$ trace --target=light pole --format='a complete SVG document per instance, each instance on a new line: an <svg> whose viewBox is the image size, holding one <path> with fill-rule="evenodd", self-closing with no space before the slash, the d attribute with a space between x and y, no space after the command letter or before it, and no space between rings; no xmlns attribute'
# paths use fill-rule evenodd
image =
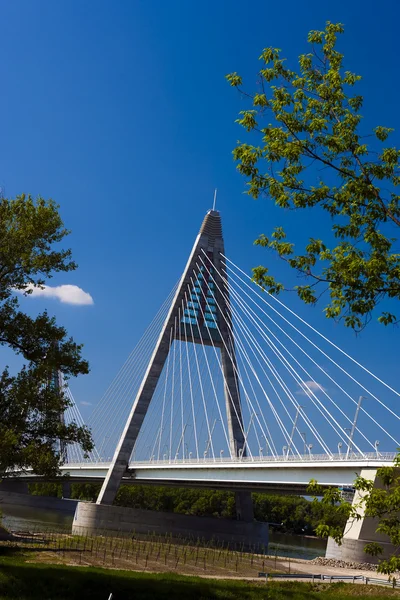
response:
<svg viewBox="0 0 400 600"><path fill-rule="evenodd" d="M343 443L341 442L338 443L338 449L339 457L341 460L341 448L343 447Z"/></svg>
<svg viewBox="0 0 400 600"><path fill-rule="evenodd" d="M288 457L289 455L293 441L294 435L296 431L297 427L297 424L300 412L304 407L300 405L298 405L296 409L296 414L293 422L293 426L290 437L287 449L287 453Z"/></svg>
<svg viewBox="0 0 400 600"><path fill-rule="evenodd" d="M266 436L264 436L266 444L266 452L267 456L268 454L269 449L272 455L273 454L270 444Z"/></svg>
<svg viewBox="0 0 400 600"><path fill-rule="evenodd" d="M220 460L222 461L223 456L224 452L223 448L221 451L220 449Z"/></svg>
<svg viewBox="0 0 400 600"><path fill-rule="evenodd" d="M166 456L169 460L169 449L167 444L164 445L164 451L166 448L166 451L164 455L164 457Z"/></svg>
<svg viewBox="0 0 400 600"><path fill-rule="evenodd" d="M287 446L283 446L282 448L282 452L283 458L285 458L286 450L287 450Z"/></svg>
<svg viewBox="0 0 400 600"><path fill-rule="evenodd" d="M184 439L185 432L187 427L190 427L191 425L186 423L183 428L181 437L180 438L177 450L175 456L175 460L178 458L180 450L180 448ZM184 448L183 450L183 459L184 457Z"/></svg>
<svg viewBox="0 0 400 600"><path fill-rule="evenodd" d="M378 447L380 443L379 440L376 440L374 444L375 449L376 453L376 457L379 458L379 454Z"/></svg>
<svg viewBox="0 0 400 600"><path fill-rule="evenodd" d="M351 428L344 428L344 431L347 432L347 449L345 457L347 459L349 453L350 437Z"/></svg>
<svg viewBox="0 0 400 600"><path fill-rule="evenodd" d="M312 457L312 453L311 451L313 447L313 444L309 444L308 446L309 456L311 460Z"/></svg>
<svg viewBox="0 0 400 600"><path fill-rule="evenodd" d="M217 422L221 420L219 418L215 418L213 423L208 440L206 440L206 446L204 456L207 454L209 449L211 445L213 432L215 428Z"/></svg>
<svg viewBox="0 0 400 600"><path fill-rule="evenodd" d="M263 457L263 449L261 446L259 449L259 455L262 460Z"/></svg>

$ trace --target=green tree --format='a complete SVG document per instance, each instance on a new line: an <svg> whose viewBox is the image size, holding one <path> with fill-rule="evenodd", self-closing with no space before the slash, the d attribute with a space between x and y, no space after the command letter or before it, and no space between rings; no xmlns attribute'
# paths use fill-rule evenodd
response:
<svg viewBox="0 0 400 600"><path fill-rule="evenodd" d="M94 483L73 483L71 486L71 498L75 499L91 501L95 502L98 496L100 491L101 485Z"/></svg>
<svg viewBox="0 0 400 600"><path fill-rule="evenodd" d="M119 490L114 504L135 508L171 512L180 514L215 517L229 519L236 519L235 497L233 492L211 490L144 486L130 486L122 485ZM335 507L327 503L313 502L302 497L290 496L269 495L264 493L253 493L253 500L255 519L259 521L266 521L279 526L279 531L302 534L314 534L319 523L324 520L339 527L342 532L347 519L345 515L339 515ZM91 486L91 492L87 492L88 484L72 484L73 497L88 499L97 498L96 486Z"/></svg>
<svg viewBox="0 0 400 600"><path fill-rule="evenodd" d="M71 251L60 248L59 244L68 233L64 227L56 203L39 198L35 201L29 196L21 195L14 199L0 198L0 345L8 347L21 357L23 364L19 372L12 374L6 367L0 375L0 477L6 477L12 467L23 469L30 468L41 475L55 475L62 460L58 441L81 444L84 451L90 451L92 447L91 437L88 430L73 423L68 425L62 423L60 416L70 403L62 390L60 394L50 383L54 372L61 371L66 378L88 372L88 363L81 357L81 347L68 337L65 329L57 325L55 320L45 312L34 318L21 311L16 291L29 295L34 287L40 287L56 272L75 270L76 265L71 258Z"/></svg>
<svg viewBox="0 0 400 600"><path fill-rule="evenodd" d="M343 68L344 56L336 49L337 35L343 33L343 25L327 22L325 30L309 32L310 52L300 55L298 68L294 71L288 67L278 48L265 48L260 57L262 67L258 74L258 88L254 94L242 89L242 78L236 73L227 74L227 80L249 101L249 108L240 112L238 122L250 135L249 142L239 142L233 152L239 172L248 179L248 194L255 198L268 197L278 206L287 210L313 209L319 215L327 213L332 223L332 236L311 237L305 248L299 250L287 239L283 227L277 227L269 238L262 234L254 243L273 250L306 281L294 288L305 303L314 303L327 291L330 298L324 309L326 317L344 321L345 325L358 330L367 324L375 307L383 300L389 300L377 319L384 324L394 323L398 319L392 311L391 300L400 298L400 254L395 251L396 236L400 222L399 196L397 190L400 183L399 149L385 143L392 129L378 125L372 132L362 131L362 96L352 92L361 77ZM269 292L277 294L285 288L263 265L253 270L254 280Z"/></svg>
<svg viewBox="0 0 400 600"><path fill-rule="evenodd" d="M355 489L359 494L358 499L352 504L342 499L339 489L322 490L315 481L311 482L309 492L315 495L323 495L322 502L313 501L329 509L322 512L316 532L320 537L333 537L337 543L341 545L344 533L343 522L350 520L360 520L364 514L364 518L376 518L378 522L376 531L387 536L393 546L393 552L390 557L379 561L378 571L390 575L400 570L400 451L394 461L394 466L386 466L377 470L377 477L379 486L375 486L374 482L358 476L354 484ZM382 554L383 548L381 544L374 542L365 546L365 552L370 555L378 557Z"/></svg>
<svg viewBox="0 0 400 600"><path fill-rule="evenodd" d="M55 497L62 498L62 484L54 482L39 482L37 483L29 484L29 493L34 496L38 496Z"/></svg>

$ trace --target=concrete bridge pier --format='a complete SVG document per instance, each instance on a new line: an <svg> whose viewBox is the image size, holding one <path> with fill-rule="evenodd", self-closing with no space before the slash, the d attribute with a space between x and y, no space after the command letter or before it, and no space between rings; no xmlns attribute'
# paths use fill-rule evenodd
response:
<svg viewBox="0 0 400 600"><path fill-rule="evenodd" d="M172 539L181 540L195 540L213 541L217 543L228 543L233 547L253 549L258 547L260 551L268 549L268 523L252 522L169 513L100 504L79 502L76 509L71 532L76 535L106 535L118 537L130 537L140 534L170 535Z"/></svg>
<svg viewBox="0 0 400 600"><path fill-rule="evenodd" d="M5 479L0 482L0 492L8 492L22 494L29 494L28 483L17 478L11 479Z"/></svg>
<svg viewBox="0 0 400 600"><path fill-rule="evenodd" d="M365 516L363 509L357 509L362 518L358 520L349 519L345 527L345 531L341 546L339 545L332 538L328 538L326 553L326 558L333 558L350 562L364 562L373 564L377 564L380 558L387 558L395 551L395 547L391 544L388 536L376 532L379 522L377 518ZM366 479L374 481L374 487L379 488L383 488L382 484L377 476L377 469L367 469L361 469L360 476ZM383 554L377 557L366 554L364 550L365 546L372 542L378 542L383 548ZM353 500L353 505L358 504L362 498L363 493L356 491Z"/></svg>
<svg viewBox="0 0 400 600"><path fill-rule="evenodd" d="M3 480L0 484L0 509L2 504L40 509L60 511L69 514L74 513L76 507L77 501L67 499L67 495L62 498L32 495L29 493L28 482L17 479Z"/></svg>
<svg viewBox="0 0 400 600"><path fill-rule="evenodd" d="M65 499L70 499L71 497L71 482L69 481L66 481L62 482L62 498Z"/></svg>
<svg viewBox="0 0 400 600"><path fill-rule="evenodd" d="M252 499L251 492L245 491L235 492L236 510L237 520L243 522L250 523L254 521L254 512L253 503Z"/></svg>
<svg viewBox="0 0 400 600"><path fill-rule="evenodd" d="M255 521L251 491L236 491L235 496L237 520L209 517L201 517L116 506L96 503L77 503L72 529L72 534L85 535L131 536L137 534L155 533L159 535L168 535L177 539L215 541L219 543L227 543L238 547L268 549L268 536L269 528L268 523Z"/></svg>

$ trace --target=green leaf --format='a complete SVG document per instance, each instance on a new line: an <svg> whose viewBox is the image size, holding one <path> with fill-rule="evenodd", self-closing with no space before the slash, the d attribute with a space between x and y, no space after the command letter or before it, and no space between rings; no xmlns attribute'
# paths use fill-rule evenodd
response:
<svg viewBox="0 0 400 600"><path fill-rule="evenodd" d="M394 131L394 129L380 126L379 126L374 129L374 132L377 138L381 141L385 141L389 135L390 133Z"/></svg>
<svg viewBox="0 0 400 600"><path fill-rule="evenodd" d="M400 195L396 193L400 184L400 151L396 147L382 148L381 144L393 129L379 126L369 136L360 113L364 97L352 91L361 78L345 67L345 57L337 48L338 36L345 30L342 24L327 21L324 31L310 31L308 38L311 48L302 48L297 70L289 70L284 59L276 48L267 47L261 55L262 65L257 78L257 90L253 93L243 89L243 101L249 103L237 121L250 134L249 141L238 143L233 153L239 173L246 178L248 196L268 200L284 211L311 210L315 215L304 233L312 240L303 246L277 236L276 231L257 240L257 245L273 251L307 282L296 288L300 299L306 303L322 303L324 315L358 331L367 325L375 312L379 322L385 325L396 324L396 310L380 310L379 304L389 298L393 303L400 301L400 253L395 251L400 225ZM266 279L259 277L259 283L272 293L280 293L285 287L284 282L278 284L269 272ZM319 240L312 223L321 223L321 229L332 227L334 239L328 234ZM233 73L230 79L235 82L237 74ZM282 219L288 214L282 211Z"/></svg>
<svg viewBox="0 0 400 600"><path fill-rule="evenodd" d="M226 75L226 78L232 87L238 87L242 85L242 78L235 72Z"/></svg>

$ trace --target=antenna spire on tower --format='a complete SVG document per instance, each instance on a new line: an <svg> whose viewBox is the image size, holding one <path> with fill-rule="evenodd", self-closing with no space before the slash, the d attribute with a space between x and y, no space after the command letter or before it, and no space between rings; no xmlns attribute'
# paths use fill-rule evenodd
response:
<svg viewBox="0 0 400 600"><path fill-rule="evenodd" d="M214 212L216 204L217 191L217 187L214 192L213 210Z"/></svg>

